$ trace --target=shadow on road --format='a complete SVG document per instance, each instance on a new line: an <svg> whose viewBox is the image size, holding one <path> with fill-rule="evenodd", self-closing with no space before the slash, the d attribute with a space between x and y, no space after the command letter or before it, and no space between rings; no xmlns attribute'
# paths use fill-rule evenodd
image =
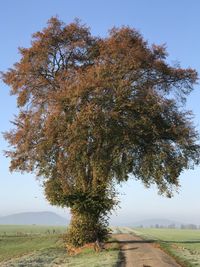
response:
<svg viewBox="0 0 200 267"><path fill-rule="evenodd" d="M117 263L112 267L125 267L126 266L126 262L124 254L122 250L120 250L118 256L118 258Z"/></svg>
<svg viewBox="0 0 200 267"><path fill-rule="evenodd" d="M129 244L135 244L140 243L138 244L149 243L153 243L157 241L155 240L124 240L122 241L116 241L120 244L126 244L124 243Z"/></svg>
<svg viewBox="0 0 200 267"><path fill-rule="evenodd" d="M135 244L139 243L137 244L150 243L154 243L157 241L155 240L125 240L121 241L123 240L118 241L120 240L116 240L114 241L107 241L107 243L111 243L126 244Z"/></svg>
<svg viewBox="0 0 200 267"><path fill-rule="evenodd" d="M126 266L125 251L129 251L136 250L139 248L137 246L132 248L123 248L123 245L126 244L137 244L135 245L140 244L150 243L154 243L157 241L155 240L122 240L118 241L120 240L117 240L113 241L109 241L106 243L115 243L119 244L120 248L119 255L118 253L118 258L117 263L112 267L124 267Z"/></svg>

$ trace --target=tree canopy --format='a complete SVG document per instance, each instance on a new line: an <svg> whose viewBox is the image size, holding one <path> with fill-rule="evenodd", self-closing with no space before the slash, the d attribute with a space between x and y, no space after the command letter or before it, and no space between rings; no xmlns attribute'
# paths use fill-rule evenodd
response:
<svg viewBox="0 0 200 267"><path fill-rule="evenodd" d="M174 189L179 186L179 177L182 171L190 168L199 163L199 152L198 135L192 123L192 112L184 110L184 102L197 80L197 72L191 68L183 69L178 65L172 66L166 61L167 53L165 47L156 45L150 46L136 30L128 27L112 28L107 38L93 37L89 29L78 21L66 25L58 19L53 17L49 21L47 27L33 35L33 39L30 48L20 48L21 60L10 69L1 75L4 81L11 89L11 94L16 95L19 109L19 113L13 122L14 129L4 134L13 149L5 153L11 158L10 170L18 171L35 172L37 176L44 178L44 184L46 195L50 202L54 204L73 208L76 203L86 203L86 196L92 196L92 200L97 199L96 203L106 203L102 209L110 211L115 203L113 199L113 188L115 181L120 183L132 177L141 181L147 186L156 184L160 193L171 196ZM100 194L104 200L99 200Z"/></svg>

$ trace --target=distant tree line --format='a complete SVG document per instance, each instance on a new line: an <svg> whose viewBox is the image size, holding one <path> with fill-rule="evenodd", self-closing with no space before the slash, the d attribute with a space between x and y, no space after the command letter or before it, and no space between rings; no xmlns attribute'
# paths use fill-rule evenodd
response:
<svg viewBox="0 0 200 267"><path fill-rule="evenodd" d="M139 225L135 228L154 228L165 229L163 228L167 229L165 228L172 229L185 229L200 230L200 225L192 224L182 224L178 226L179 225L174 224L164 225L156 224L154 225L150 225L150 227L148 226Z"/></svg>

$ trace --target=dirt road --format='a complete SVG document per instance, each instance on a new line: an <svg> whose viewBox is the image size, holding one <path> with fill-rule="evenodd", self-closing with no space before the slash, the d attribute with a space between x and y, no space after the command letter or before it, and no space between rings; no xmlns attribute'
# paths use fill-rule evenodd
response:
<svg viewBox="0 0 200 267"><path fill-rule="evenodd" d="M117 266L122 267L181 267L180 265L175 262L175 260L168 255L164 253L164 252L149 241L147 241L143 240L136 236L131 234L117 234L114 238L118 239L121 247L121 255L122 259L125 259Z"/></svg>

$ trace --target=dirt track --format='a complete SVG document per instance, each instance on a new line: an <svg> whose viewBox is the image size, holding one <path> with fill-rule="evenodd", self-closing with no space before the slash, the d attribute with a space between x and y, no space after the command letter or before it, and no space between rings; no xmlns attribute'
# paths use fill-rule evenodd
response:
<svg viewBox="0 0 200 267"><path fill-rule="evenodd" d="M148 241L143 240L136 236L131 234L118 234L114 237L119 240L121 248L121 255L122 259L125 259L120 263L119 263L118 267L181 267L180 265L175 262L175 260L161 250L152 243Z"/></svg>

